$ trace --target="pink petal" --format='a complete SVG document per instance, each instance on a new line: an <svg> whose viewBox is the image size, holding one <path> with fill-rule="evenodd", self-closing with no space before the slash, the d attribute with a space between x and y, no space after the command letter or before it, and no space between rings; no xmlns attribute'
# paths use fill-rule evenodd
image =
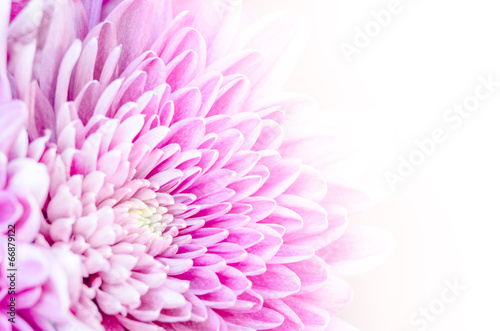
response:
<svg viewBox="0 0 500 331"><path fill-rule="evenodd" d="M0 219L1 229L2 233L6 233L8 225L14 224L21 216L23 212L21 203L19 203L14 195L6 191L0 191Z"/></svg>
<svg viewBox="0 0 500 331"><path fill-rule="evenodd" d="M297 237L308 236L321 233L328 228L327 212L319 205L303 197L281 194L276 200L278 204L295 212L304 221L302 229L294 234L290 234L286 239Z"/></svg>
<svg viewBox="0 0 500 331"><path fill-rule="evenodd" d="M177 331L218 331L222 329L220 327L221 321L219 317L212 309L208 308L207 311L208 315L206 320L198 322L193 322L181 323L172 325L173 329Z"/></svg>
<svg viewBox="0 0 500 331"><path fill-rule="evenodd" d="M179 279L190 280L190 292L196 295L200 295L213 292L221 288L220 282L217 276L214 272L209 270L205 268L193 268L184 274L177 276Z"/></svg>
<svg viewBox="0 0 500 331"><path fill-rule="evenodd" d="M305 329L318 330L324 330L328 324L330 320L330 316L329 312L315 305L312 305L299 299L300 298L293 296L283 299L283 300L298 316L305 327Z"/></svg>
<svg viewBox="0 0 500 331"><path fill-rule="evenodd" d="M229 230L229 235L227 239L226 237L226 242L234 243L239 245L243 248L246 249L255 245L264 240L264 235L256 230L243 227L238 228L233 228Z"/></svg>
<svg viewBox="0 0 500 331"><path fill-rule="evenodd" d="M199 117L205 117L212 107L215 101L222 83L223 79L222 75L219 73L210 72L196 78L188 84L191 86L195 86L199 88L201 92L202 96L202 104L200 109L197 115Z"/></svg>
<svg viewBox="0 0 500 331"><path fill-rule="evenodd" d="M91 29L99 22L101 14L102 2L102 0L83 0L83 3L86 10L89 23L89 29Z"/></svg>
<svg viewBox="0 0 500 331"><path fill-rule="evenodd" d="M284 159L277 165L269 169L271 173L269 178L262 186L257 193L259 195L274 198L281 194L297 179L301 172L301 168L302 166L300 160L290 159Z"/></svg>
<svg viewBox="0 0 500 331"><path fill-rule="evenodd" d="M152 12L153 7L149 1L145 0L127 0L120 3L120 5L115 8L106 19L107 21L116 22L117 40L118 44L122 44L123 46L119 67L119 72L124 69L126 64L130 62L143 52L148 42L148 29L144 28L138 29L137 26L142 26L151 22Z"/></svg>
<svg viewBox="0 0 500 331"><path fill-rule="evenodd" d="M243 203L251 206L251 210L248 214L251 218L253 222L258 222L270 215L273 211L276 205L276 203L273 199L260 197L250 197L240 201Z"/></svg>
<svg viewBox="0 0 500 331"><path fill-rule="evenodd" d="M208 307L218 309L226 309L231 307L235 304L236 300L236 295L231 289L226 286L222 285L220 288L212 292L199 296L200 300Z"/></svg>
<svg viewBox="0 0 500 331"><path fill-rule="evenodd" d="M200 119L186 119L176 123L170 127L171 131L168 141L169 144L177 143L181 147L183 151L188 150L194 149L200 142L204 135L204 122Z"/></svg>
<svg viewBox="0 0 500 331"><path fill-rule="evenodd" d="M261 309L265 300L257 293L251 289L246 290L246 291L239 295L237 300L234 306L229 309L235 311L251 312L255 312Z"/></svg>
<svg viewBox="0 0 500 331"><path fill-rule="evenodd" d="M55 92L55 97L54 108L57 114L62 104L68 100L68 95L70 83L71 75L72 71L80 56L82 49L82 44L80 40L75 40L71 45L64 56L60 65L58 74L57 79L57 84Z"/></svg>
<svg viewBox="0 0 500 331"><path fill-rule="evenodd" d="M240 246L236 244L228 243L220 243L210 247L207 252L211 253L216 254L220 256L228 263L235 263L240 262L246 259L248 255L246 251Z"/></svg>
<svg viewBox="0 0 500 331"><path fill-rule="evenodd" d="M282 206L278 205L274 208L271 214L261 221L261 223L271 224L275 224L283 226L286 230L286 234L294 233L301 230L304 224L304 222L300 216L294 211Z"/></svg>
<svg viewBox="0 0 500 331"><path fill-rule="evenodd" d="M297 246L299 245L293 245L283 244L280 248L276 255L267 262L269 264L287 264L287 266L291 266L287 263L299 262L311 258L314 254L314 250L307 247Z"/></svg>
<svg viewBox="0 0 500 331"><path fill-rule="evenodd" d="M207 253L202 256L198 257L193 260L193 265L194 267L198 267L207 268L214 272L218 272L224 269L226 265L226 260L225 262L224 258L219 255Z"/></svg>
<svg viewBox="0 0 500 331"><path fill-rule="evenodd" d="M301 282L299 277L295 273L285 266L281 265L268 265L267 271L263 274L255 276L250 276L249 279L252 283L252 289L259 294L265 299L276 299L286 297L299 291L301 287Z"/></svg>
<svg viewBox="0 0 500 331"><path fill-rule="evenodd" d="M219 272L217 274L222 285L227 287L237 295L239 295L250 288L252 284L242 272L237 269L233 267L228 266Z"/></svg>
<svg viewBox="0 0 500 331"><path fill-rule="evenodd" d="M327 281L329 276L328 267L324 261L320 258L314 256L308 259L293 263L287 264L287 267L291 270L300 278L301 282L301 287L300 294L302 294L315 291L323 287Z"/></svg>
<svg viewBox="0 0 500 331"><path fill-rule="evenodd" d="M258 231L264 235L264 240L253 246L247 249L248 253L257 255L265 261L270 260L279 250L283 242L283 240L279 232L271 226L259 224L249 224L249 228L250 227Z"/></svg>
<svg viewBox="0 0 500 331"><path fill-rule="evenodd" d="M224 84L220 89L216 100L207 115L208 116L218 115L221 114L232 115L238 112L243 106L250 93L251 84L245 76L239 75L235 75L232 77L227 75L224 79Z"/></svg>
<svg viewBox="0 0 500 331"><path fill-rule="evenodd" d="M265 330L274 328L279 326L283 323L284 319L283 315L271 309L263 308L258 311L253 313L238 314L234 314L227 312L223 312L222 316L225 320L236 325L243 325L250 328L257 330Z"/></svg>
<svg viewBox="0 0 500 331"><path fill-rule="evenodd" d="M244 274L248 276L253 276L263 274L267 269L266 263L263 259L258 256L254 254L249 254L242 260L237 262L232 265L239 270Z"/></svg>
<svg viewBox="0 0 500 331"><path fill-rule="evenodd" d="M310 200L317 203L321 202L327 194L327 183L323 179L320 174L317 170L307 165L303 165L300 174L293 184L284 192L287 194L299 196L306 197Z"/></svg>
<svg viewBox="0 0 500 331"><path fill-rule="evenodd" d="M202 95L199 89L194 87L184 88L178 90L172 94L172 99L175 105L175 110L173 118L172 123L178 122L179 120L188 118L195 117L199 111L202 103Z"/></svg>

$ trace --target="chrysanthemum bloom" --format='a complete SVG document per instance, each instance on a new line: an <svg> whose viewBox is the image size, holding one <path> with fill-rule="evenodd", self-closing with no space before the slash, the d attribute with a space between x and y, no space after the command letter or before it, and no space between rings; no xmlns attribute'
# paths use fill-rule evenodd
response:
<svg viewBox="0 0 500 331"><path fill-rule="evenodd" d="M81 285L78 296L72 296L71 311L77 320L68 321L67 326L99 330L317 330L351 328L333 316L350 301L350 289L339 275L361 270L368 255L386 250L385 241L373 241L377 231L347 227L346 215L359 206L361 194L347 184L327 183L313 165L322 161L322 148L305 150L296 146L317 142L315 136L285 136L287 117L300 108L309 112L312 103L306 96L280 92L303 40L304 18L292 13L275 14L238 33L239 3L232 1L185 1L141 0L101 1L32 0L12 22L9 31L9 70L17 96L29 105L28 139L46 139L46 148L38 160L50 169L50 186L41 233L52 248L64 248L81 257Z"/></svg>

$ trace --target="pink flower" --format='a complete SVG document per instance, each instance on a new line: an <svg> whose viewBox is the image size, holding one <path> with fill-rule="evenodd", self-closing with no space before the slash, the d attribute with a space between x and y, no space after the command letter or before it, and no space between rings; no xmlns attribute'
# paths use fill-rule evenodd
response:
<svg viewBox="0 0 500 331"><path fill-rule="evenodd" d="M386 237L377 230L347 227L346 215L358 208L364 198L352 185L335 181L328 184L314 167L323 152L296 150L299 142L285 134L291 114L299 108L307 112L314 104L307 97L281 91L303 42L306 25L301 15L280 12L237 33L240 8L221 1L164 1L145 0L105 1L60 1L40 0L19 13L9 27L9 68L16 96L29 106L28 141L46 140L44 152L36 160L46 165L50 174L49 196L40 232L51 249L64 249L80 257L81 282L78 295L71 295L69 307L76 318L60 324L63 329L77 326L94 330L317 330L349 328L333 316L350 301L350 288L339 276L362 270L372 255L387 251ZM315 136L303 136L300 143L315 142Z"/></svg>

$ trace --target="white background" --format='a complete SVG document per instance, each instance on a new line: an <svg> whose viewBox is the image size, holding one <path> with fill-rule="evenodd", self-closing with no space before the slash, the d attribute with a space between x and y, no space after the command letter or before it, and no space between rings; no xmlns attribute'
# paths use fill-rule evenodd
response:
<svg viewBox="0 0 500 331"><path fill-rule="evenodd" d="M402 12L393 17L390 24L348 63L340 50L340 42L353 43L355 27L363 28L372 19L370 12L386 8L390 1L372 0L250 0L245 5L254 8L257 16L279 9L294 9L303 12L313 23L312 38L293 76L289 88L313 95L323 108L371 121L370 138L383 144L383 148L362 178L374 193L373 207L351 220L385 228L393 234L396 243L394 255L376 270L348 279L354 288L354 301L341 315L347 321L364 331L396 331L419 330L410 324L410 317L421 307L428 306L445 288L444 281L457 279L468 288L428 326L425 330L500 330L499 311L500 303L500 89L488 100L481 103L479 109L455 131L442 121L442 115L447 109L472 94L479 83L478 76L492 74L500 83L500 5L493 0L401 0ZM415 148L414 140L428 137L435 127L445 128L449 137L395 192L391 192L383 177L384 171L396 171L399 156L407 157Z"/></svg>

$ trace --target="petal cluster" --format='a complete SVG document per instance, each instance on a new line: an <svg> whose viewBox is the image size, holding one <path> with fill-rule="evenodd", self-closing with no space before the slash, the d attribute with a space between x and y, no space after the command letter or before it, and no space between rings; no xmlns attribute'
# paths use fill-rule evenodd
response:
<svg viewBox="0 0 500 331"><path fill-rule="evenodd" d="M357 249L358 233L347 226L346 216L361 202L351 186L338 182L328 183L314 166L318 159L296 151L297 142L285 135L288 118L297 107L306 112L314 108L312 100L304 96L281 91L303 41L305 24L302 17L293 13L278 13L237 33L240 7L223 1L165 1L143 0L105 1L78 0L70 1L33 0L10 24L8 38L10 84L15 87L14 95L28 105L25 142L32 145L31 162L48 170L45 194L35 192L39 210L44 211L38 228L28 227L51 254L78 256L78 261L66 283L79 279L66 300L73 317L61 322L48 315L47 320L66 328L77 327L97 330L321 330L342 325L333 316L350 301L350 288L339 276L364 261L367 251ZM364 241L377 231L360 231ZM300 141L314 141L314 136Z"/></svg>
<svg viewBox="0 0 500 331"><path fill-rule="evenodd" d="M70 281L78 292L80 276L68 266L78 267L78 258L66 249L51 248L39 233L43 218L42 210L47 199L49 184L49 175L45 165L37 161L44 152L45 141L36 139L30 142L25 128L28 120L28 110L21 100L12 100L12 93L5 65L7 41L5 37L0 43L0 227L0 324L2 330L12 330L15 325L18 330L38 329L52 330L57 323L65 323L70 316ZM7 18L3 16L0 20L0 35L6 35L7 27ZM0 8L3 15L8 13L7 8ZM67 268L63 267L62 263L67 263ZM0 7L6 7L4 2Z"/></svg>

